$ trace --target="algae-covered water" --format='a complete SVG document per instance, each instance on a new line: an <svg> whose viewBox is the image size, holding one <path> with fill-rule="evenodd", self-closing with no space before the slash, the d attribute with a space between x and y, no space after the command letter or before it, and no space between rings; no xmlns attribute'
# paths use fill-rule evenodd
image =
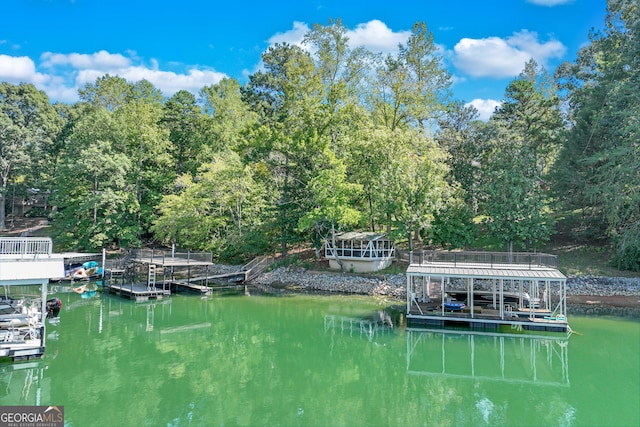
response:
<svg viewBox="0 0 640 427"><path fill-rule="evenodd" d="M495 335L470 334L465 331L407 330L399 313L387 310L391 303L369 297L331 296L174 296L157 302L137 303L99 293L89 300L72 293L59 295L63 302L60 325L47 325L47 347L43 359L34 362L0 362L0 405L62 405L67 426L497 426L640 426L640 320L605 317L569 317L571 327L578 332L567 339L506 333Z"/></svg>

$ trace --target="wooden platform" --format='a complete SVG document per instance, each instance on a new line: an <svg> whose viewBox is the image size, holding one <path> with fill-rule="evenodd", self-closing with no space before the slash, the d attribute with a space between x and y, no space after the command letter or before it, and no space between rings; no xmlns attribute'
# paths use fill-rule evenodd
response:
<svg viewBox="0 0 640 427"><path fill-rule="evenodd" d="M137 302L146 301L153 299L161 299L165 296L170 296L171 292L169 289L156 288L155 290L150 290L146 284L127 284L123 285L117 284L103 284L103 291L134 300Z"/></svg>

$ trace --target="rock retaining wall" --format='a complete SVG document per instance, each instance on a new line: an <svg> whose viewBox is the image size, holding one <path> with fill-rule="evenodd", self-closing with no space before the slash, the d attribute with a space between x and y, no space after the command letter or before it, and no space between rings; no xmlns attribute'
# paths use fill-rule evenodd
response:
<svg viewBox="0 0 640 427"><path fill-rule="evenodd" d="M406 278L405 274L385 275L360 275L309 271L302 268L293 268L283 267L264 273L253 281L252 285L265 289L272 288L298 291L333 292L386 296L404 300L406 296ZM640 296L640 278L577 277L567 279L567 295L604 296Z"/></svg>
<svg viewBox="0 0 640 427"><path fill-rule="evenodd" d="M640 296L640 278L620 278L598 277L571 277L567 279L567 295L604 296Z"/></svg>

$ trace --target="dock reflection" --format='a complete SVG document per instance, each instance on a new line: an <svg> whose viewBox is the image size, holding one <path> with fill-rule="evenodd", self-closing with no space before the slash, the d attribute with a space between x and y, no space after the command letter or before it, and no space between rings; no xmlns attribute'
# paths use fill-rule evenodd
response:
<svg viewBox="0 0 640 427"><path fill-rule="evenodd" d="M47 367L42 360L16 363L12 362L4 362L0 363L0 405L38 406L44 404L49 404L51 396L51 381L43 374Z"/></svg>
<svg viewBox="0 0 640 427"><path fill-rule="evenodd" d="M409 329L407 331L407 373L414 375L428 375L479 380L521 383L569 388L568 337L523 334L493 333L459 330L425 329Z"/></svg>

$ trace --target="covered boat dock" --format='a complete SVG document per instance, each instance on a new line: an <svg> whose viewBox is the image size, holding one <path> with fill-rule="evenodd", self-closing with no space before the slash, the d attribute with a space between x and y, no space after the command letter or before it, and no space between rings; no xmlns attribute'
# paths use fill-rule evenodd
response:
<svg viewBox="0 0 640 427"><path fill-rule="evenodd" d="M407 271L407 323L412 325L464 326L472 329L499 330L503 328L566 333L570 331L566 316L566 278L557 268L557 256L538 253L463 252L424 251L419 253L412 253Z"/></svg>
<svg viewBox="0 0 640 427"><path fill-rule="evenodd" d="M51 238L37 237L0 237L0 284L3 288L4 295L0 297L0 353L0 358L8 357L15 361L42 357L45 350L45 320L47 316L47 288L50 278L63 276L64 259L62 255L53 253L53 244Z"/></svg>

